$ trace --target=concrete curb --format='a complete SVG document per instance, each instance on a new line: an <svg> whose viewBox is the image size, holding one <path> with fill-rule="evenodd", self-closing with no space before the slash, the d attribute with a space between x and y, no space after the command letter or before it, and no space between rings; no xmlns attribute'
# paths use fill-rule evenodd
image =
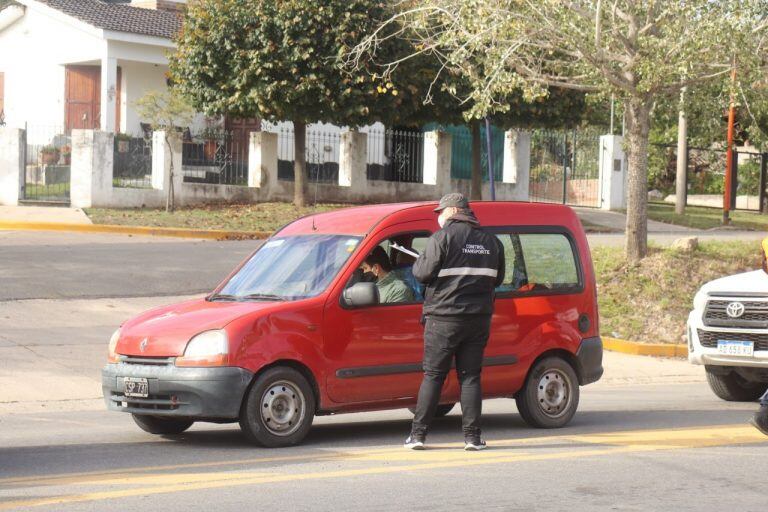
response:
<svg viewBox="0 0 768 512"><path fill-rule="evenodd" d="M232 231L224 230L205 230L182 228L176 228L141 226L57 223L27 222L6 221L0 220L0 230L31 231L58 231L92 233L104 233L170 237L221 240L266 239L273 233L267 232Z"/></svg>
<svg viewBox="0 0 768 512"><path fill-rule="evenodd" d="M634 355L639 355L659 357L682 358L687 358L688 354L687 345L681 344L654 344L642 343L607 337L602 337L603 347L606 350Z"/></svg>

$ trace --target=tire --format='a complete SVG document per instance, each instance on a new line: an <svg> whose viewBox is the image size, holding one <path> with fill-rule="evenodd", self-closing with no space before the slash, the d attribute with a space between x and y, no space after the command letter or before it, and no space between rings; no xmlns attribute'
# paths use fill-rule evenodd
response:
<svg viewBox="0 0 768 512"><path fill-rule="evenodd" d="M192 426L194 421L185 419L169 418L147 415L132 414L133 419L138 426L146 432L159 435L171 435L180 434Z"/></svg>
<svg viewBox="0 0 768 512"><path fill-rule="evenodd" d="M528 425L537 428L561 428L569 423L577 410L579 401L579 383L576 373L569 363L558 357L548 357L536 363L529 373L523 388L516 396L516 403L521 416Z"/></svg>
<svg viewBox="0 0 768 512"><path fill-rule="evenodd" d="M312 387L302 373L290 367L275 367L266 371L257 378L246 395L241 411L239 422L245 436L251 443L270 448L292 446L301 442L310 430L316 410L316 401Z"/></svg>
<svg viewBox="0 0 768 512"><path fill-rule="evenodd" d="M455 402L450 404L440 404L437 408L435 414L435 418L441 418L447 416L455 406ZM408 410L413 414L415 414L415 407L409 407Z"/></svg>
<svg viewBox="0 0 768 512"><path fill-rule="evenodd" d="M754 383L747 381L734 372L723 374L714 373L710 369L706 369L707 380L711 389L717 397L727 401L744 402L752 402L760 398L765 391L767 386L763 384Z"/></svg>

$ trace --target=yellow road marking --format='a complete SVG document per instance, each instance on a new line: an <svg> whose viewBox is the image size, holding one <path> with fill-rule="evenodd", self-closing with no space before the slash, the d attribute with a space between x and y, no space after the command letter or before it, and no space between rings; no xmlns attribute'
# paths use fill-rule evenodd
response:
<svg viewBox="0 0 768 512"><path fill-rule="evenodd" d="M54 505L189 491L195 491L248 485L395 473L529 461L557 460L608 455L768 442L767 438L751 427L742 425L695 428L602 433L502 440L492 442L492 450L471 454L457 450L449 451L441 448L456 447L456 444L439 445L434 449L418 452L411 452L398 448L331 453L325 456L303 456L248 459L259 462L291 459L309 462L321 460L342 460L350 463L372 461L400 462L402 464L293 474L270 472L212 472L192 474L113 474L113 478L100 479L108 473L84 475L79 479L72 475L66 483L70 485L139 485L128 489L108 490L41 498L31 498L0 503L0 510L23 507ZM544 442L542 449L555 438L588 445L564 452L534 453L510 451L510 447ZM221 461L214 463L200 463L205 466L237 464L233 461ZM58 484L65 483L61 479L50 479ZM163 469L176 469L172 465Z"/></svg>

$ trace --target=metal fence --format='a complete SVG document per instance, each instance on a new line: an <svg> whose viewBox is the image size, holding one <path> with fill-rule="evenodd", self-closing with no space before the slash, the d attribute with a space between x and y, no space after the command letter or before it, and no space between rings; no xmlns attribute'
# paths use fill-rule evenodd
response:
<svg viewBox="0 0 768 512"><path fill-rule="evenodd" d="M418 183L423 182L424 133L419 131L386 129L371 129L368 133L368 152L367 174L368 180L379 180L399 182Z"/></svg>
<svg viewBox="0 0 768 512"><path fill-rule="evenodd" d="M727 160L727 151L723 149L688 147L686 158L686 205L722 208L725 187ZM731 209L761 211L766 201L766 182L765 170L768 163L768 154L745 150L735 150L733 161ZM675 193L677 162L677 144L652 144L649 148L649 189L661 192L661 199Z"/></svg>
<svg viewBox="0 0 768 512"><path fill-rule="evenodd" d="M152 138L144 136L133 136L122 134L117 134L114 139L113 158L113 186L121 188L151 188L152 162Z"/></svg>
<svg viewBox="0 0 768 512"><path fill-rule="evenodd" d="M247 186L248 180L248 141L235 132L231 131L221 131L216 133L194 136L188 135L184 137L182 152L182 169L184 182L229 185Z"/></svg>
<svg viewBox="0 0 768 512"><path fill-rule="evenodd" d="M471 179L472 173L472 137L470 129L465 126L457 126L445 128L452 136L451 177L457 179ZM504 131L492 126L491 137L494 181L502 181L503 171L504 147ZM486 128L482 126L480 132L481 139L480 162L482 181L488 181L488 158Z"/></svg>
<svg viewBox="0 0 768 512"><path fill-rule="evenodd" d="M306 129L305 150L305 158L307 169L307 174L309 182L337 183L339 174L340 138L340 132L309 125ZM278 134L278 180L294 181L295 140L293 127L284 125L280 126L264 122L262 126L265 130Z"/></svg>
<svg viewBox="0 0 768 512"><path fill-rule="evenodd" d="M598 127L574 130L536 130L532 132L529 195L531 201L559 203L575 206L600 207L599 180L599 139L602 132Z"/></svg>
<svg viewBox="0 0 768 512"><path fill-rule="evenodd" d="M71 136L65 132L61 126L37 125L28 124L25 128L25 157L25 178L23 188L23 200L36 202L69 203L71 174Z"/></svg>

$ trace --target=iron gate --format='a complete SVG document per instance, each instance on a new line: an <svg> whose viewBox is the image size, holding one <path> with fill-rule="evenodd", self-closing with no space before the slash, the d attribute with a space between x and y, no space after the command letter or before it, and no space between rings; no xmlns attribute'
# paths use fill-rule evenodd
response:
<svg viewBox="0 0 768 512"><path fill-rule="evenodd" d="M69 204L70 198L71 164L71 136L59 127L28 125L24 132L25 141L23 145L25 153L24 159L25 165L22 201L64 204Z"/></svg>
<svg viewBox="0 0 768 512"><path fill-rule="evenodd" d="M567 204L573 206L600 207L599 166L599 141L601 130L593 128L591 129L563 131L541 130L532 131L531 148L529 195L531 201Z"/></svg>

